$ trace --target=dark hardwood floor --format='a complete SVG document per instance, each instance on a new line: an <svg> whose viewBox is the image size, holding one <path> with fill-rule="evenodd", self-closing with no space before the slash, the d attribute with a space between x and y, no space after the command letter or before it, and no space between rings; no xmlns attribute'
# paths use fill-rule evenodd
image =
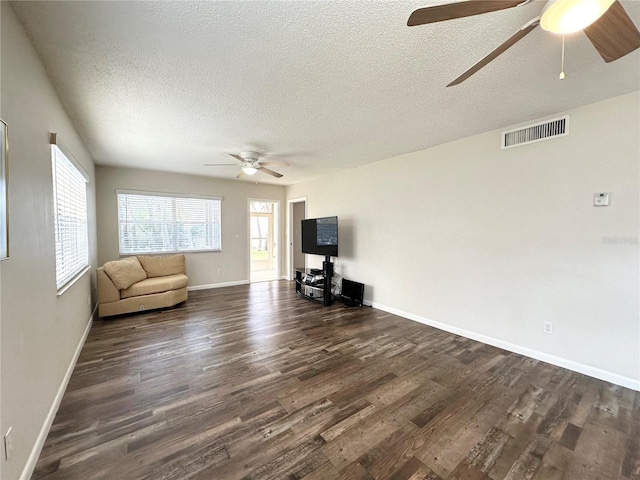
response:
<svg viewBox="0 0 640 480"><path fill-rule="evenodd" d="M281 281L189 293L191 299L176 309L95 321L79 360L32 478L43 479L360 479L640 479L640 393L457 336L370 308L325 307L296 297L292 283Z"/></svg>

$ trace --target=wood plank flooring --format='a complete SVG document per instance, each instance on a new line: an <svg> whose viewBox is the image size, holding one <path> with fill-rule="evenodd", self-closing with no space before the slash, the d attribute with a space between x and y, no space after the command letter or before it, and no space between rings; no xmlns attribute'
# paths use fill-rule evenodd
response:
<svg viewBox="0 0 640 480"><path fill-rule="evenodd" d="M189 301L174 309L96 321L76 366L33 476L37 479L166 479L316 479L430 479L535 479L640 479L640 393L441 331L370 308L325 307L296 297L292 283L280 281L189 293Z"/></svg>

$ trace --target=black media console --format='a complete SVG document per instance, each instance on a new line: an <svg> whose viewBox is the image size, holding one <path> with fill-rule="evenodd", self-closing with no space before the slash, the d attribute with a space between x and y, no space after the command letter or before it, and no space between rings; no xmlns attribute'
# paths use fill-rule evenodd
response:
<svg viewBox="0 0 640 480"><path fill-rule="evenodd" d="M314 269L296 268L296 292L306 298L318 301L322 301L324 306L331 306L333 299L331 291L331 280L333 276L333 264L330 260L330 256L326 256L323 265L322 273L318 274L318 270Z"/></svg>

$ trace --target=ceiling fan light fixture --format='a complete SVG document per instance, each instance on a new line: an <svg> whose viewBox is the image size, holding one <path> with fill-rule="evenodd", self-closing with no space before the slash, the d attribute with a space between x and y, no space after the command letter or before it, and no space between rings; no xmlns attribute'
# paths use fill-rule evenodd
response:
<svg viewBox="0 0 640 480"><path fill-rule="evenodd" d="M254 175L257 171L257 169L251 166L244 166L243 168L242 166L242 171L247 175Z"/></svg>
<svg viewBox="0 0 640 480"><path fill-rule="evenodd" d="M546 5L540 21L540 26L545 30L559 34L568 34L582 30L597 21L609 8L616 0L552 0Z"/></svg>

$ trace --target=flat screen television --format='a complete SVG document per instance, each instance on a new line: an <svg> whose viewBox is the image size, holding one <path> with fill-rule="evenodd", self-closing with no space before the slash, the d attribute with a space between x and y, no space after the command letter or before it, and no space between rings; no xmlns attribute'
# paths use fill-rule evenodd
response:
<svg viewBox="0 0 640 480"><path fill-rule="evenodd" d="M302 220L301 230L302 232L302 253L338 257L338 220L337 216L312 219L308 219Z"/></svg>

